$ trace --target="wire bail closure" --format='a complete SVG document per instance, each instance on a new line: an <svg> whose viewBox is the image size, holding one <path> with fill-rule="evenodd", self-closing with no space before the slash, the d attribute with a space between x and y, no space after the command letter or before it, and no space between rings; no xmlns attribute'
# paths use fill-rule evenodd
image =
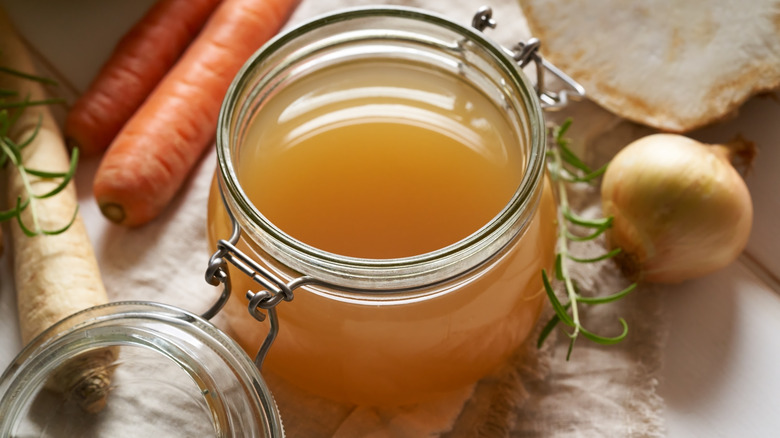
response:
<svg viewBox="0 0 780 438"><path fill-rule="evenodd" d="M209 260L205 275L206 282L216 287L223 284L222 293L215 303L205 312L201 315L204 319L209 320L219 313L229 299L232 291L232 286L228 269L228 262L251 278L262 287L258 292L246 291L246 297L249 301L248 311L255 319L261 322L266 319L266 312L270 325L270 329L254 360L255 365L260 369L269 350L278 333L278 319L275 307L282 301L290 301L294 298L293 290L305 284L318 282L313 278L306 276L297 278L289 283L285 283L243 252L236 246L240 238L241 229L236 219L226 204L221 186L219 192L224 208L228 215L232 224L232 234L228 240L218 240L217 249Z"/></svg>
<svg viewBox="0 0 780 438"><path fill-rule="evenodd" d="M535 89L540 99L542 108L549 110L557 110L567 106L570 97L576 100L585 97L585 88L572 78L542 57L539 52L541 45L540 39L532 38L525 42L520 42L508 50L512 57L518 64L521 69L526 67L531 62L535 63L536 79ZM493 17L492 7L482 5L472 19L472 27L481 32L488 28L495 28L497 24ZM551 74L563 82L567 88L556 92L546 89L545 74Z"/></svg>

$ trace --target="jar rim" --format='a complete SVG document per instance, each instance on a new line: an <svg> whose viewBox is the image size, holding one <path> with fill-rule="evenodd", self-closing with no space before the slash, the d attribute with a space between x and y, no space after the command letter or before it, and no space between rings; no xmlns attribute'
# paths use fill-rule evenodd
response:
<svg viewBox="0 0 780 438"><path fill-rule="evenodd" d="M494 242L497 236L506 231L508 222L524 211L535 209L538 202L538 189L544 173L546 138L541 105L535 88L512 57L512 52L483 35L480 31L460 24L439 14L416 8L401 6L370 6L344 9L317 17L273 38L250 57L231 83L220 111L216 140L217 148L219 187L226 208L233 208L271 238L277 244L297 257L310 258L316 266L324 268L318 272L351 271L351 277L370 276L380 270L380 276L408 276L431 270L435 266L446 265L448 259L462 257L482 250ZM262 65L268 57L284 49L287 44L310 31L346 21L364 18L393 18L416 21L440 27L456 34L483 50L501 69L511 81L512 89L520 92L518 98L522 103L526 115L522 118L529 128L529 141L526 167L521 181L509 202L490 221L470 235L452 244L427 253L399 258L378 259L354 257L328 252L296 239L275 226L250 202L241 187L231 154L231 119L235 109L235 98L247 84L253 70ZM346 286L354 286L351 281Z"/></svg>

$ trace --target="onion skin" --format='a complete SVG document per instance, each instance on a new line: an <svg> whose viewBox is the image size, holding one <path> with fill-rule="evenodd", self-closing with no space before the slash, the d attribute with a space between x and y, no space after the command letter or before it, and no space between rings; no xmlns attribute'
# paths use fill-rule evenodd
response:
<svg viewBox="0 0 780 438"><path fill-rule="evenodd" d="M610 247L623 249L616 260L628 277L635 281L662 283L676 283L708 274L724 267L733 261L746 246L752 225L753 209L749 191L743 179L731 163L733 145L707 145L677 134L653 134L634 141L619 152L610 163L604 175L601 188L602 208L605 215L614 217L612 227L607 233L607 242Z"/></svg>

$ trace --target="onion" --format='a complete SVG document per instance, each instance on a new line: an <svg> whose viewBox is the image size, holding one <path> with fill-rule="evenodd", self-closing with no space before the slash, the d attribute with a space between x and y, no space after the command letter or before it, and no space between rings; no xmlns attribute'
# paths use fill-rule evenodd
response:
<svg viewBox="0 0 780 438"><path fill-rule="evenodd" d="M753 211L750 195L745 182L732 164L734 158L754 155L753 143L740 140L724 145L707 145L686 137L674 134L653 134L634 141L619 152L610 163L604 175L601 191L603 214L613 217L612 227L607 233L608 246L622 249L616 260L625 274L632 280L665 283L674 283L708 274L730 264L745 247L751 230Z"/></svg>

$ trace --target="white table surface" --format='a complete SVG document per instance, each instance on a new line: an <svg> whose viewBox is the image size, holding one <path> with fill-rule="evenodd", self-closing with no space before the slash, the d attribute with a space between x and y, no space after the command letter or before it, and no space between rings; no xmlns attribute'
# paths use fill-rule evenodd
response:
<svg viewBox="0 0 780 438"><path fill-rule="evenodd" d="M780 437L780 298L780 233L776 232L776 217L780 216L780 173L774 169L780 168L780 91L770 97L754 98L745 105L736 118L690 134L702 140L721 140L739 133L759 144L760 154L754 169L747 179L754 200L755 218L752 236L745 254L731 266L707 277L662 289L670 320L670 333L664 353L664 365L660 376L660 392L666 403L669 437ZM24 36L78 91L85 88L120 36L151 4L153 0L117 1L90 0L56 1L0 0ZM82 167L86 175L79 184L86 194L80 196L81 210L94 243L100 241L108 225L88 194L90 166L94 169L94 162L85 161ZM21 347L15 318L0 318L0 369L6 366ZM0 261L0 315L12 315L14 302L7 254ZM474 11L482 3L475 2Z"/></svg>

